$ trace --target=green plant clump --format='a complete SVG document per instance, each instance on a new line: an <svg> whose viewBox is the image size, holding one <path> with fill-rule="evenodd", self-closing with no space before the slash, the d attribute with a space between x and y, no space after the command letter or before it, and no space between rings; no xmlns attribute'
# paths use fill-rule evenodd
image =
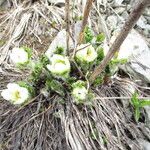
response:
<svg viewBox="0 0 150 150"><path fill-rule="evenodd" d="M84 104L91 105L94 95L91 89L89 82L89 78L93 71L101 62L105 56L104 54L104 50L102 47L103 42L105 38L104 34L102 33L94 37L93 31L87 26L84 31L84 44L78 45L77 50L73 59L69 56L66 55L66 49L63 47L57 47L50 56L46 53L39 57L36 61L32 60L32 51L29 47L15 48L13 50L12 59L18 55L18 59L19 60L15 61L16 65L20 62L28 67L31 73L29 77L24 81L18 82L19 85L25 88L24 91L28 91L33 97L42 89L46 90L46 92L59 95L62 99L69 94L72 98L74 103L78 104ZM97 77L92 86L96 87L104 83L104 77L110 75L111 75L111 71L113 67L119 64L124 64L127 60L119 60L116 58L110 62L105 69L101 75ZM24 67L19 65L20 69L24 69ZM4 90L4 98L6 92ZM21 57L24 61L19 59ZM16 90L15 94L18 94ZM16 84L12 86L17 86ZM13 93L12 96L13 98Z"/></svg>

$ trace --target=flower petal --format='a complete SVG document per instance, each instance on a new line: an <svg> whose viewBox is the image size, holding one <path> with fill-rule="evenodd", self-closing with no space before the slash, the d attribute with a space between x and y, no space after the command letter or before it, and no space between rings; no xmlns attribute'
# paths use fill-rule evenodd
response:
<svg viewBox="0 0 150 150"><path fill-rule="evenodd" d="M51 57L50 62L51 60L51 64L48 64L47 67L49 71L51 71L52 74L61 75L63 75L65 72L68 73L70 72L70 63L67 57L61 55L55 54Z"/></svg>
<svg viewBox="0 0 150 150"><path fill-rule="evenodd" d="M7 87L10 93L11 92L12 92L19 89L20 86L18 84L14 83L9 83L7 86Z"/></svg>
<svg viewBox="0 0 150 150"><path fill-rule="evenodd" d="M74 88L72 93L75 99L79 100L83 100L86 99L86 96L88 92L86 88L84 87L77 87L75 88Z"/></svg>
<svg viewBox="0 0 150 150"><path fill-rule="evenodd" d="M91 47L93 46L89 44L82 44L76 49L78 50L76 54L76 56L81 62L86 61L86 62L90 62L94 61L97 57L97 53L94 48L95 47Z"/></svg>
<svg viewBox="0 0 150 150"><path fill-rule="evenodd" d="M29 97L29 93L27 89L23 87L20 87L19 91L20 93L21 98L25 100L27 100Z"/></svg>
<svg viewBox="0 0 150 150"><path fill-rule="evenodd" d="M13 48L12 51L11 55L10 53L10 58L13 62L13 63L17 64L18 63L26 63L28 60L28 53L22 48Z"/></svg>
<svg viewBox="0 0 150 150"><path fill-rule="evenodd" d="M11 94L8 89L4 89L1 93L1 95L4 99L9 101L11 98Z"/></svg>

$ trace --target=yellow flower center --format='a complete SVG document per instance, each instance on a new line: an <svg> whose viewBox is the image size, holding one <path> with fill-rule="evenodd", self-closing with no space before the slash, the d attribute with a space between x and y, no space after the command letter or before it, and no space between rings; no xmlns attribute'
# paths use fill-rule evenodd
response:
<svg viewBox="0 0 150 150"><path fill-rule="evenodd" d="M90 56L92 52L91 51L89 48L87 51L87 56Z"/></svg>
<svg viewBox="0 0 150 150"><path fill-rule="evenodd" d="M16 101L21 98L20 93L19 91L15 91L12 95L13 100Z"/></svg>

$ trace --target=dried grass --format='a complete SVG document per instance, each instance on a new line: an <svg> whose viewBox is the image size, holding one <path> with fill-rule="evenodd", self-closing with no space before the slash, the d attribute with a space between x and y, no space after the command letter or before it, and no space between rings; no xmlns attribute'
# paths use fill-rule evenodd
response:
<svg viewBox="0 0 150 150"><path fill-rule="evenodd" d="M138 142L139 138L150 140L149 134L150 130L145 126L145 122L141 120L138 124L134 121L133 114L133 109L129 103L129 107L124 107L122 100L119 99L119 96L123 95L126 97L131 97L130 91L122 85L134 86L124 80L120 81L114 78L112 83L108 85L102 85L98 88L92 91L96 94L96 99L94 100L92 105L78 105L78 106L73 103L72 97L68 93L64 100L66 104L62 104L60 97L54 94L47 98L40 94L30 102L24 106L20 108L11 105L5 101L1 101L0 120L0 133L1 149L15 149L19 148L23 150L33 149L58 150L62 149L85 150L92 150L120 149L124 150L129 148L134 149L141 149L141 148ZM126 101L130 100L127 98Z"/></svg>

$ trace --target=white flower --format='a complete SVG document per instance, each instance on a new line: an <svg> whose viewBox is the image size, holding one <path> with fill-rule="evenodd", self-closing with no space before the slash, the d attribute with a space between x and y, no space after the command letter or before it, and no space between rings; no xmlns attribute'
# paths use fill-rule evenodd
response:
<svg viewBox="0 0 150 150"><path fill-rule="evenodd" d="M80 101L85 100L87 96L88 92L88 90L83 86L79 86L81 87L75 87L72 92L73 96L75 99L75 101L78 101L76 102Z"/></svg>
<svg viewBox="0 0 150 150"><path fill-rule="evenodd" d="M24 63L28 62L29 56L28 58L28 53L22 48L13 48L11 54L10 53L10 58L14 64L26 64Z"/></svg>
<svg viewBox="0 0 150 150"><path fill-rule="evenodd" d="M97 53L91 44L90 46L89 43L87 44L82 44L79 46L77 48L76 58L80 60L82 62L86 61L84 62L90 62L94 61L97 57Z"/></svg>
<svg viewBox="0 0 150 150"><path fill-rule="evenodd" d="M18 84L14 83L10 83L7 85L7 89L4 89L1 94L4 99L9 101L13 103L14 104L21 104L25 102L29 97L29 93L27 89L23 87L20 87Z"/></svg>
<svg viewBox="0 0 150 150"><path fill-rule="evenodd" d="M48 64L47 67L50 72L54 75L59 75L68 74L70 71L70 63L67 57L61 55L55 54L50 58L50 60L51 64Z"/></svg>

